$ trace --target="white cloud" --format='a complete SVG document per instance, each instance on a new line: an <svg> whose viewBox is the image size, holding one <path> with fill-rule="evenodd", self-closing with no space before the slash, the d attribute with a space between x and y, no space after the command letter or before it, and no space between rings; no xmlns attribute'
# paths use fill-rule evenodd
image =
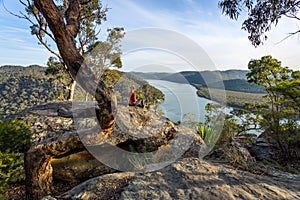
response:
<svg viewBox="0 0 300 200"><path fill-rule="evenodd" d="M237 21L233 21L222 15L213 15L211 11L195 6L195 2L191 0L182 0L187 6L194 5L193 10L186 10L170 12L169 10L159 9L151 9L145 8L141 2L127 1L111 1L112 5L113 19L110 24L117 22L124 25L127 30L131 30L137 28L154 27L170 29L186 35L198 43L209 55L219 69L239 68L246 69L248 63L252 58L256 59L269 54L278 59L283 61L283 64L288 65L294 69L299 69L300 58L297 54L300 50L299 40L295 38L287 40L282 43L274 44L284 38L287 30L293 30L299 27L294 23L285 19L281 19L281 23L268 34L269 38L264 45L255 49L248 40L246 32L241 30L241 20Z"/></svg>
<svg viewBox="0 0 300 200"><path fill-rule="evenodd" d="M26 66L34 64L37 64L45 66L48 58L50 54L47 50L39 48L25 47L24 48L14 49L5 49L6 55L0 55L1 65L19 65ZM5 56L7 55L11 55L9 56Z"/></svg>
<svg viewBox="0 0 300 200"><path fill-rule="evenodd" d="M127 31L142 28L154 27L167 29L175 31L185 35L198 43L198 45L204 49L219 69L240 68L245 69L251 58L257 59L265 55L269 54L278 59L283 61L283 64L290 66L294 69L299 69L300 59L297 52L300 52L300 41L298 35L288 39L281 43L277 44L287 33L299 28L298 23L285 19L281 19L277 27L268 34L269 38L262 47L254 48L248 40L246 32L241 30L241 20L237 21L233 21L222 15L218 9L216 4L212 9L204 3L200 3L194 0L181 0L182 4L182 9L172 10L172 5L169 7L158 7L158 4L151 4L151 1L147 1L147 6L145 1L129 0L106 0L102 3L111 8L108 13L108 21L101 27L104 31L108 27L122 26ZM21 51L29 51L25 53L33 52L31 57L40 58L36 53L41 52L43 48L37 45L37 39L30 35L27 25L21 25L19 20L14 19L10 24L0 18L0 26L1 30L0 39L0 50L9 56L6 49L12 48L11 55L18 55L12 49L19 49L18 53L22 54ZM165 62L176 65L178 61L170 59ZM8 4L11 8L10 1L6 0ZM12 27L9 25L15 23ZM3 58L4 60L9 58Z"/></svg>
<svg viewBox="0 0 300 200"><path fill-rule="evenodd" d="M1 28L2 34L6 34L19 33L24 33L28 34L29 32L29 28L21 28L4 25L1 25Z"/></svg>

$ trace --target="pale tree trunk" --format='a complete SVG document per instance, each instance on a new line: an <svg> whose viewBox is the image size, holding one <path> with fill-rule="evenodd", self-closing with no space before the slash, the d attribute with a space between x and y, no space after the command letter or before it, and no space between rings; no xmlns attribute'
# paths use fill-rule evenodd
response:
<svg viewBox="0 0 300 200"><path fill-rule="evenodd" d="M69 91L67 100L69 101L73 101L74 98L74 94L76 85L76 81L72 79L70 84L68 88L68 93Z"/></svg>
<svg viewBox="0 0 300 200"><path fill-rule="evenodd" d="M89 93L87 91L85 94L85 101L88 101Z"/></svg>
<svg viewBox="0 0 300 200"><path fill-rule="evenodd" d="M86 91L93 95L97 102L98 106L96 114L103 132L98 134L106 135L110 134L114 125L114 117L112 109L113 98L112 97L112 92L107 88L103 82L97 80L94 76L89 67L83 64L84 59L80 53L77 50L75 43L75 38L79 30L79 25L78 18L80 14L80 7L85 5L81 5L79 0L68 1L69 5L64 16L52 0L34 0L34 4L45 18L53 34L61 56L73 80L77 80L77 83ZM44 196L52 193L52 170L50 162L52 158L62 156L74 151L84 148L77 134L69 134L61 137L55 138L48 142L31 147L25 155L26 185L26 199L39 199ZM80 68L80 77L78 77L78 72Z"/></svg>

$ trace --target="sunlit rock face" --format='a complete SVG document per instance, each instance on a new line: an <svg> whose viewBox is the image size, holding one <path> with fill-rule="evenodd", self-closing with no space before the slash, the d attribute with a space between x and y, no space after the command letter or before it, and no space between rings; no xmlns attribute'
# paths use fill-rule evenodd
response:
<svg viewBox="0 0 300 200"><path fill-rule="evenodd" d="M152 153L154 158L165 163L166 156L170 156L171 162L180 157L177 152L185 156L198 155L201 145L205 143L193 130L179 125L156 113L154 109L149 109L137 107L130 107L122 105L116 109L116 121L114 129L110 136L100 141L94 140L99 133L90 131L98 125L96 118L90 114L95 108L95 104L92 102L83 103L79 106L72 105L72 102L56 102L39 105L29 109L24 114L25 118L31 125L31 130L33 134L33 145L37 145L42 143L53 142L57 138L69 133L78 132L85 147L80 147L71 151L69 154L56 158L52 158L51 163L53 170L53 176L54 180L73 182L83 181L96 176L116 172L117 170L102 163L89 150L96 145L107 143L127 152L144 153ZM89 116L74 123L74 115L78 114L79 112L81 116ZM118 156L111 155L110 160L119 160ZM90 130L89 134L82 136L81 134L86 130ZM183 134L187 139L181 139ZM151 168L151 165L142 168ZM130 161L127 165L133 165ZM150 169L144 169L149 171Z"/></svg>

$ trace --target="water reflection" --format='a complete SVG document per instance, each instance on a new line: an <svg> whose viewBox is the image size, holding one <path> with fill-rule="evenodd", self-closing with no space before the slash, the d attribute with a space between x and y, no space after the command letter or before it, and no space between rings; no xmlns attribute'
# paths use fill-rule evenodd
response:
<svg viewBox="0 0 300 200"><path fill-rule="evenodd" d="M188 84L181 84L168 81L160 80L147 80L151 85L157 88L162 91L165 95L165 101L159 104L158 108L162 110L166 114L164 115L173 121L183 121L184 115L189 113L193 115L194 120L200 121L204 121L206 113L205 108L206 104L213 101L197 96L196 92L197 92L196 88Z"/></svg>

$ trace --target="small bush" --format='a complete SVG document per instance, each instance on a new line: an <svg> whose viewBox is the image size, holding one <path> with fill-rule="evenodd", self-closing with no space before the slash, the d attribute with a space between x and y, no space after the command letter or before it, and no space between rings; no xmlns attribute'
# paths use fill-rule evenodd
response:
<svg viewBox="0 0 300 200"><path fill-rule="evenodd" d="M21 152L25 152L29 145L31 141L31 135L29 129L30 125L25 122L27 121L22 120L12 119L14 120L0 121L0 151L3 152L10 152L14 153Z"/></svg>
<svg viewBox="0 0 300 200"><path fill-rule="evenodd" d="M208 136L207 135L210 131L210 130L207 126L206 128L204 124L200 122L198 127L196 129L197 134L199 134L202 139L204 139Z"/></svg>
<svg viewBox="0 0 300 200"><path fill-rule="evenodd" d="M4 121L0 121L0 199L7 198L7 189L12 185L17 182L25 180L24 163L24 153L30 145L31 139L31 135L29 129L29 125L25 121L21 120L14 119L12 120Z"/></svg>
<svg viewBox="0 0 300 200"><path fill-rule="evenodd" d="M0 199L6 198L7 196L7 189L12 185L15 183L25 180L24 161L24 154L22 153L4 153L0 152Z"/></svg>

